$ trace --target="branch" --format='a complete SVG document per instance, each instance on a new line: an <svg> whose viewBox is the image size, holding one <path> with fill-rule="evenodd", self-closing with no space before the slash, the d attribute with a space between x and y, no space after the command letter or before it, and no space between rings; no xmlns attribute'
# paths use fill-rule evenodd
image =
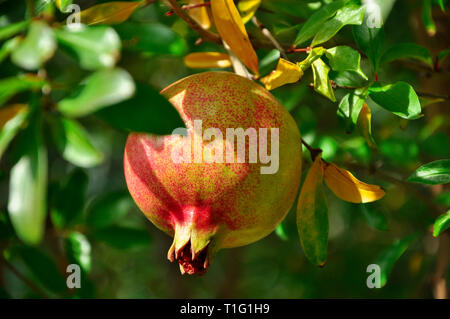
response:
<svg viewBox="0 0 450 319"><path fill-rule="evenodd" d="M264 36L273 44L275 48L279 50L282 57L287 60L288 58L284 49L271 33L256 17L257 16L253 16L251 20L252 20L253 24L259 28Z"/></svg>
<svg viewBox="0 0 450 319"><path fill-rule="evenodd" d="M176 0L169 0L169 2L172 8L173 12L179 16L182 19L194 30L203 38L208 41L213 42L218 44L222 44L220 36L204 29L194 20L181 8Z"/></svg>

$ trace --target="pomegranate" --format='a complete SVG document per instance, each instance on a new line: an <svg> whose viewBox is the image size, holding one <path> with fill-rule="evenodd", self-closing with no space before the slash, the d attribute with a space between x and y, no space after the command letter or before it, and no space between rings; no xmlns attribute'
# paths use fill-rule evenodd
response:
<svg viewBox="0 0 450 319"><path fill-rule="evenodd" d="M168 260L177 260L182 274L200 274L206 271L214 255L219 249L241 246L257 241L272 232L283 219L292 205L300 182L301 166L301 138L297 125L290 115L268 91L254 82L233 73L223 72L206 72L184 78L169 86L161 92L176 108L186 125L186 136L179 135L157 136L139 133L131 133L127 140L124 157L124 168L127 185L132 197L148 219L161 230L174 237L173 242L168 252ZM245 130L243 149L239 149L239 137L225 140L225 134L229 128ZM259 161L250 152L253 148L251 141L258 141ZM268 163L268 153L270 149L273 163ZM183 154L182 160L178 160L173 154ZM264 128L271 133L262 134ZM238 147L234 150L235 140ZM259 135L259 139L255 138L255 133ZM245 151L244 158L240 152Z"/></svg>

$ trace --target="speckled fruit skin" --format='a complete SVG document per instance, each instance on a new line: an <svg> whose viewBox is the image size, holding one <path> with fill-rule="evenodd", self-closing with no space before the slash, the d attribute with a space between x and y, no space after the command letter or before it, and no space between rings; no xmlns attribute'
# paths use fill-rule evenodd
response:
<svg viewBox="0 0 450 319"><path fill-rule="evenodd" d="M247 163L195 163L192 153L192 163L174 163L171 156L173 148L184 142L183 138L177 135L159 136L131 133L126 144L124 158L124 168L127 185L132 197L148 219L161 230L175 238L168 252L169 261L178 260L182 273L202 273L206 271L214 254L220 249L247 245L260 239L271 233L284 218L294 201L300 181L301 169L301 138L297 125L290 115L268 91L256 83L233 73L223 72L206 72L187 77L172 84L161 92L179 112L192 139L194 134L193 125L194 120L202 119L203 130L210 127L219 128L225 137L226 128L279 128L279 170L274 174L260 174L260 167L269 164ZM268 133L268 151L270 155L270 133ZM207 146L208 142L203 142L203 146Z"/></svg>

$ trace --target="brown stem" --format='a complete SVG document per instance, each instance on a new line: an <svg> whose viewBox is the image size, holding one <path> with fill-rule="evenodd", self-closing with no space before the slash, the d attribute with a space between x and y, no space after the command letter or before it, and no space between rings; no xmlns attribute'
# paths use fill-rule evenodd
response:
<svg viewBox="0 0 450 319"><path fill-rule="evenodd" d="M7 268L18 278L23 282L37 294L43 298L49 298L49 296L44 292L36 285L21 273L11 264L6 260L3 258L1 259L6 268Z"/></svg>
<svg viewBox="0 0 450 319"><path fill-rule="evenodd" d="M259 28L264 36L273 44L276 49L280 51L280 55L285 59L289 59L288 58L284 49L271 33L256 17L257 16L253 16L252 19L253 24Z"/></svg>
<svg viewBox="0 0 450 319"><path fill-rule="evenodd" d="M314 148L310 145L302 138L301 140L303 145L307 148L310 153L310 155L313 162L317 156L318 155L323 151L319 148Z"/></svg>
<svg viewBox="0 0 450 319"><path fill-rule="evenodd" d="M169 2L171 6L174 13L176 14L182 19L194 30L202 37L206 40L220 44L222 43L219 35L215 34L204 29L194 20L182 9L176 0L169 0Z"/></svg>
<svg viewBox="0 0 450 319"><path fill-rule="evenodd" d="M439 237L439 246L437 254L437 260L436 269L433 277L433 292L434 298L439 299L447 299L447 284L446 275L449 262L450 243L448 234L442 233Z"/></svg>

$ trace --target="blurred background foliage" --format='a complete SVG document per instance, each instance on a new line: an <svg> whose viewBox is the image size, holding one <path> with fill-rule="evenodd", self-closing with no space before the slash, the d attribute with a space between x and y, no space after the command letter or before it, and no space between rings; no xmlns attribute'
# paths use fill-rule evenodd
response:
<svg viewBox="0 0 450 319"><path fill-rule="evenodd" d="M144 218L130 197L125 184L122 161L127 132L136 130L165 135L183 124L158 91L175 81L200 70L186 68L182 58L189 53L207 51L227 52L220 45L205 41L197 44L198 34L176 15L166 14L170 9L165 1L149 1L132 12L124 23L92 25L75 34L63 27L68 14L58 11L73 1L32 0L24 1L0 0L0 251L0 296L16 298L213 298L217 297L240 298L408 298L442 296L442 278L448 277L449 232L433 237L431 227L436 218L450 207L450 190L443 185L427 186L404 181L421 164L449 157L449 115L450 59L445 59L450 42L450 23L446 1L386 0L384 35L379 44L381 53L399 43L416 43L426 48L419 59L398 59L380 62L376 76L385 83L408 82L421 98L423 117L410 122L385 110L369 98L367 102L372 112L372 131L377 147L371 148L358 130L348 135L336 115L337 104L315 93L309 84L313 81L310 72L298 83L286 85L272 91L297 122L305 142L322 149L324 158L350 170L364 181L382 186L387 191L384 199L370 204L344 203L327 190L330 223L327 266L320 268L307 262L298 240L294 207L276 232L252 245L219 252L207 274L199 277L180 276L177 265L168 262L165 254L172 240ZM263 0L255 15L283 45L290 47L307 18L330 1ZM275 68L280 55L264 38L257 26L247 22L246 27L260 60L260 74L265 75ZM391 271L386 285L380 289L367 289L367 266L378 261ZM337 35L322 45L327 48L345 44L357 50L351 26L345 26ZM68 289L65 285L67 264L78 263L82 269L82 289ZM375 75L367 55L362 55L361 68L372 81ZM352 77L331 70L330 77L337 83L344 83ZM75 1L83 10L106 1ZM289 55L292 61L301 61L307 54L300 52ZM309 153L304 150L304 173L311 164ZM338 103L350 90L335 89Z"/></svg>

